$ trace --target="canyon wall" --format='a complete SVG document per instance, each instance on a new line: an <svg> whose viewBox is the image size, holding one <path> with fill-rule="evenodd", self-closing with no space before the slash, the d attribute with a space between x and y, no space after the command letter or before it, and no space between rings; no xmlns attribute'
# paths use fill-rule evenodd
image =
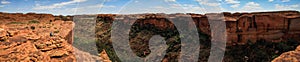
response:
<svg viewBox="0 0 300 62"><path fill-rule="evenodd" d="M56 16L49 14L41 14L29 13L25 14L19 13L4 13L0 12L0 17L1 21L0 26L0 60L6 61L10 61L12 59L16 61L76 61L73 48L71 44L73 43L73 29L74 27L73 16ZM248 43L255 43L260 40L271 42L285 42L291 39L298 41L300 41L300 13L297 11L279 11L277 12L267 12L245 13L228 13L224 12L224 20L222 20L226 23L227 39L227 46L244 45ZM128 15L106 14L98 14L96 18L98 23L98 20L111 23L114 21L120 21L130 23L134 23L142 26L145 25L152 25L161 30L175 30L177 29L174 25L170 20L176 19L177 20L184 20L190 16L193 20L188 23L195 23L197 28L198 28L199 32L210 36L211 34L210 24L207 16L205 15L189 13L187 14L140 14ZM105 37L104 41L109 40L109 36L108 32L111 24L96 23L104 26L99 26L105 31L105 35L100 35Z"/></svg>
<svg viewBox="0 0 300 62"><path fill-rule="evenodd" d="M275 12L267 12L245 13L228 13L224 12L224 20L222 20L226 23L227 39L227 44L226 53L232 53L230 54L225 54L224 61L238 61L236 62L243 61L263 61L263 60L268 61L272 60L272 57L278 57L275 55L279 55L283 52L290 51L289 47L294 48L294 46L290 44L284 44L287 43L292 43L297 45L300 42L299 29L297 26L299 26L300 13L297 11L279 11ZM97 33L101 39L101 43L112 48L110 36L110 29L102 27L111 27L111 24L115 21L119 21L127 23L133 23L137 25L141 26L145 28L149 31L159 31L170 30L176 32L177 29L171 21L175 19L176 20L184 20L190 17L194 20L188 23L194 22L198 28L199 34L207 34L198 36L201 37L205 37L206 35L211 36L210 22L207 15L195 14L190 13L186 14L182 14L178 13L179 14L131 14L127 15L107 14L99 14L97 17L97 26L102 28L97 28L101 32ZM168 60L172 61L172 58L176 58L176 54L170 54L177 52L172 52L165 56L168 56L163 60ZM147 51L148 47L134 46L130 46L139 50ZM112 61L117 60L115 54L109 54ZM210 40L201 40L201 43L210 44L204 42L210 42ZM114 51L109 48L105 49L110 52ZM171 46L175 51L177 45L175 45L174 48ZM205 58L205 53L200 58ZM143 29L144 28L139 28L136 30ZM153 25L156 27L152 29ZM205 59L198 59L204 61ZM210 50L208 49L201 49L204 50ZM169 32L163 32L167 34ZM151 37L145 37L150 39ZM170 39L176 39L175 37ZM190 28L189 26L185 28ZM204 45L200 47L205 47ZM259 59L265 58L262 60ZM138 54L143 52L139 52ZM134 30L132 26L133 31ZM105 34L102 33L105 32ZM148 30L147 28L148 25ZM132 38L135 39L137 38ZM206 52L201 52L204 53Z"/></svg>
<svg viewBox="0 0 300 62"><path fill-rule="evenodd" d="M242 45L248 42L252 42L254 43L259 40L264 40L272 42L276 42L285 41L289 39L294 39L299 40L300 28L297 26L300 26L300 13L297 11L279 11L277 12L265 12L243 13L228 13L224 12L224 20L222 20L226 23L227 39L227 45ZM175 18L176 19L184 19L184 17L191 17L199 30L199 31L208 35L211 35L210 26L208 19L209 18L205 15L188 13L189 14L144 14L126 15L104 14L99 14L97 18L101 18L105 21L111 22L116 21L122 21L126 22L131 23L135 22L141 25L153 25L163 30L164 29L176 29L176 28L173 23L169 21Z"/></svg>

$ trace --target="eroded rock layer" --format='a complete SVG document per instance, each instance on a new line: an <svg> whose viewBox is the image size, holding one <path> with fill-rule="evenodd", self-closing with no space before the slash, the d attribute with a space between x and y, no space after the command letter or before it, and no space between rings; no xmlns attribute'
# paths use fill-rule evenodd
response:
<svg viewBox="0 0 300 62"><path fill-rule="evenodd" d="M300 46L298 46L296 50L292 51L291 51L284 53L272 61L273 62L299 62L300 60Z"/></svg>
<svg viewBox="0 0 300 62"><path fill-rule="evenodd" d="M87 56L95 59L79 59L85 61L102 60L96 56L90 55L84 52L79 54L77 49L73 50L72 44L73 42L73 35L72 33L74 25L73 21L73 16L54 16L50 14L41 14L29 13L25 14L17 13L9 14L11 13L0 13L0 17L1 21L0 26L0 61L46 61L44 62L50 61L55 62L60 61L64 61L73 62L77 60L74 54L78 54L80 56ZM280 11L276 12L268 12L246 13L223 13L224 20L220 20L226 22L227 46L231 46L251 44L257 43L262 40L268 42L274 43L279 42L286 42L291 39L299 44L300 38L300 13L297 11ZM184 20L190 16L198 29L199 33L204 34L205 41L209 42L211 37L210 19L209 21L207 14L203 15L199 14L190 14L142 14L126 15L104 14L100 14L96 16L97 22L96 30L97 38L100 38L100 44L99 51L106 51L111 61L116 61L118 60L112 48L110 36L111 26L113 21L120 21L129 23L133 23L136 25L145 26L136 29L151 28L155 29L147 29L155 33L147 33L152 35L157 34L166 33L161 35L166 37L170 37L168 40L171 46L166 56L162 61L177 61L172 59L177 59L179 49L181 47L177 41L181 37L176 35L179 33L174 33L177 28L174 25L170 20L176 19L177 20ZM281 61L288 60L297 61L299 58L298 50L299 48L295 51L285 53L273 61ZM145 40L145 43L152 36L147 36L142 30L141 33L135 34L131 40L135 42L140 42L134 40ZM131 46L139 50L133 50L141 56L147 56L150 52L147 47L140 47L138 44L137 46ZM252 57L245 55L243 60L246 61L253 59ZM105 59L109 62L107 55L101 55ZM206 48L207 45L201 45L201 48ZM201 50L209 53L209 49L205 50ZM233 59L230 57L225 57L225 59ZM232 50L235 48L240 49L237 47L233 47ZM245 49L253 49L248 47ZM270 50L275 52L278 50ZM189 22L190 25L193 22ZM138 51L140 50L146 50L144 51ZM205 58L204 56L199 58ZM178 43L172 44L174 42ZM138 30L135 31L139 32ZM176 48L178 49L171 49Z"/></svg>
<svg viewBox="0 0 300 62"><path fill-rule="evenodd" d="M299 34L300 31L298 27L300 25L299 21L300 17L300 13L297 11L280 11L276 12L268 12L246 13L223 13L224 20L223 20L226 24L227 44L226 53L224 59L225 62L230 62L235 61L240 62L247 61L251 62L260 61L271 61L272 59L277 57L277 55L290 50L294 48L294 44L299 44L300 38ZM133 41L132 43L140 43L137 45L131 45L132 49L135 49L136 54L142 57L146 56L149 52L147 44L147 40L153 36L146 36L150 33L144 33L141 31L153 32L149 35L161 35L166 38L167 42L170 46L168 47L173 50L168 50L168 52L163 60L176 61L178 55L178 51L181 46L178 44L170 44L173 43L171 39L175 39L176 43L178 41L176 32L177 29L174 25L170 20L185 20L190 17L192 18L198 29L200 36L198 37L207 39L199 39L207 45L201 45L201 48L208 48L206 49L201 49L200 55L203 56L207 55L207 57L200 57L199 60L205 62L209 55L209 47L207 47L209 43L205 43L210 41L211 35L210 22L208 14L204 15L198 14L137 14L127 15L105 14L99 14L97 17L97 34L101 41L100 42L108 48L104 48L109 52L114 52L112 49L110 33L111 29L106 27L111 27L114 21L119 21L129 23L133 23L132 30L130 31L137 33L132 35L130 42ZM119 61L114 53L109 54L112 61ZM141 26L143 27L137 28L133 26ZM139 34L145 34L140 36ZM190 28L189 26L185 28Z"/></svg>
<svg viewBox="0 0 300 62"><path fill-rule="evenodd" d="M27 62L34 61L55 62L61 61L68 62L73 62L77 61L73 53L72 40L72 31L74 24L73 22L69 21L55 21L46 23L38 21L35 21L35 23L23 23L21 24L17 23L13 23L1 24L0 27L1 36L0 37L0 61L17 62L23 61ZM31 21L26 21L29 22Z"/></svg>
<svg viewBox="0 0 300 62"><path fill-rule="evenodd" d="M254 43L259 40L264 40L273 42L277 42L284 41L291 38L298 40L300 40L299 38L300 30L299 28L300 24L300 13L297 11L279 11L277 12L270 12L238 13L227 13L225 12L223 17L224 17L223 21L226 23L227 39L227 45L241 45L245 44L250 41ZM153 25L158 28L163 29L176 29L176 28L173 23L169 21L173 19L179 20L191 17L198 28L200 29L198 30L206 34L211 35L210 26L207 14L206 15L196 14L143 14L125 15L103 14L99 14L98 17L102 20L107 22L120 21L131 23L137 23L141 25Z"/></svg>

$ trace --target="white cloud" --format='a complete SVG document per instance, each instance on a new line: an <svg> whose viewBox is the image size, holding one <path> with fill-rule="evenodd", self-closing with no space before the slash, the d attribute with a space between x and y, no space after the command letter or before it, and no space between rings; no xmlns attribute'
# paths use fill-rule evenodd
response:
<svg viewBox="0 0 300 62"><path fill-rule="evenodd" d="M273 2L275 0L268 0L269 2Z"/></svg>
<svg viewBox="0 0 300 62"><path fill-rule="evenodd" d="M226 0L224 1L228 4L231 4L231 6L229 7L236 8L240 6L240 1L236 0Z"/></svg>
<svg viewBox="0 0 300 62"><path fill-rule="evenodd" d="M212 0L194 0L196 1L200 4L202 5L211 6L220 6L220 3L218 1Z"/></svg>
<svg viewBox="0 0 300 62"><path fill-rule="evenodd" d="M253 2L250 2L246 3L244 7L240 9L243 11L254 11L263 9L260 5L260 4Z"/></svg>
<svg viewBox="0 0 300 62"><path fill-rule="evenodd" d="M1 4L6 5L6 4L10 4L11 2L4 0L2 0L1 3Z"/></svg>
<svg viewBox="0 0 300 62"><path fill-rule="evenodd" d="M241 3L237 0L225 0L226 3L233 4L238 4Z"/></svg>
<svg viewBox="0 0 300 62"><path fill-rule="evenodd" d="M176 0L164 0L167 2L176 2Z"/></svg>
<svg viewBox="0 0 300 62"><path fill-rule="evenodd" d="M185 4L181 5L176 5L183 8L186 12L191 13L197 13L205 11L205 9L195 5L188 4Z"/></svg>
<svg viewBox="0 0 300 62"><path fill-rule="evenodd" d="M291 0L282 0L282 2L289 2Z"/></svg>
<svg viewBox="0 0 300 62"><path fill-rule="evenodd" d="M97 14L106 13L102 11L104 10L105 11L111 12L115 10L116 9L115 7L117 6L109 5L103 5L98 3L96 4L80 5L79 6L70 8L71 7L58 9L42 10L32 10L38 13L48 13L56 15L75 15L90 14Z"/></svg>
<svg viewBox="0 0 300 62"><path fill-rule="evenodd" d="M203 13L201 14L208 13L217 13L221 12L223 8L218 6L216 7L209 7L201 6L190 4L173 4L171 7L171 9L178 9L178 10L182 9L184 10L178 13Z"/></svg>
<svg viewBox="0 0 300 62"><path fill-rule="evenodd" d="M291 10L296 9L300 7L299 4L291 5L283 5L275 4L275 9L278 10Z"/></svg>
<svg viewBox="0 0 300 62"><path fill-rule="evenodd" d="M197 6L186 6L184 9L187 11L185 12L192 13L204 13L205 11L205 9L201 7ZM207 12L207 11L206 10L206 12Z"/></svg>
<svg viewBox="0 0 300 62"><path fill-rule="evenodd" d="M51 9L60 8L67 5L75 3L84 2L88 0L73 0L71 1L58 3L54 3L56 4L46 6L42 6L38 4L37 3L36 7L32 8L35 10L40 10Z"/></svg>
<svg viewBox="0 0 300 62"><path fill-rule="evenodd" d="M146 7L142 9L139 9L131 10L135 8L129 9L128 8L123 11L120 12L120 14L130 14L145 13L164 13L168 14L175 13L205 13L205 9L197 5L189 4L172 4L168 5L160 5L156 6Z"/></svg>
<svg viewBox="0 0 300 62"><path fill-rule="evenodd" d="M84 8L103 8L103 7L107 8L111 8L116 7L111 5L106 6L101 4L96 4L98 5L92 5L85 7L81 7Z"/></svg>
<svg viewBox="0 0 300 62"><path fill-rule="evenodd" d="M233 5L229 6L233 8L237 8L241 5L239 4L235 4Z"/></svg>
<svg viewBox="0 0 300 62"><path fill-rule="evenodd" d="M111 9L116 7L117 6L108 5L96 4L98 5L93 5L83 6L79 6L76 8L71 8L68 10L76 12L76 14L92 14L99 13L100 12L102 8L110 8Z"/></svg>

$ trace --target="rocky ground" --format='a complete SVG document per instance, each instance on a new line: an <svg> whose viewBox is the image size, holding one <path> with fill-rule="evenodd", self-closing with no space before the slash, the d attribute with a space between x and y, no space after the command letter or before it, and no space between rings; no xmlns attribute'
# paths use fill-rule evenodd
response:
<svg viewBox="0 0 300 62"><path fill-rule="evenodd" d="M1 51L1 61L52 61L63 61L74 62L77 60L76 59L73 53L73 48L71 44L72 43L72 39L70 39L66 36L69 36L73 34L68 34L72 32L72 25L74 25L74 23L72 22L58 21L47 23L41 23L37 21L34 22L36 23L29 23L31 22L25 23L12 23L12 22L7 24L1 25L0 30L1 34L0 39L1 37L0 47L1 45L0 53Z"/></svg>
<svg viewBox="0 0 300 62"><path fill-rule="evenodd" d="M92 61L99 61L110 62L106 55L105 51L104 51L99 55L93 55L88 53L84 51L82 51L73 46L72 47L73 39L73 29L75 25L75 23L71 21L65 21L60 18L57 18L51 15L47 16L49 17L43 17L48 15L26 14L28 15L22 14L7 14L9 15L5 16L2 14L0 14L1 17L4 18L1 22L0 27L0 61L11 62L36 62L40 61L45 62L61 62L59 61L68 62L74 62L81 61L79 62ZM26 18L22 19L22 17L19 18L15 16L19 16L28 17L26 20ZM22 21L19 20L21 19Z"/></svg>

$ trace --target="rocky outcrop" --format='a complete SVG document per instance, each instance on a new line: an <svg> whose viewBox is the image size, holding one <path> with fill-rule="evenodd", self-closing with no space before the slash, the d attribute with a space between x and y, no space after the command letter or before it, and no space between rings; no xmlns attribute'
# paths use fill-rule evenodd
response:
<svg viewBox="0 0 300 62"><path fill-rule="evenodd" d="M299 62L300 60L300 46L298 46L296 50L287 52L282 54L278 57L271 62Z"/></svg>
<svg viewBox="0 0 300 62"><path fill-rule="evenodd" d="M0 12L0 16L1 22L0 24L13 23L17 22L20 23L26 23L29 21L33 21L44 22L61 21L72 21L73 17L71 16L55 16L51 14L44 14L28 13L25 14L21 13L6 13ZM32 22L29 22L30 23Z"/></svg>
<svg viewBox="0 0 300 62"><path fill-rule="evenodd" d="M108 56L105 51L103 51L98 55L100 56L93 55L89 53L82 51L74 47L73 49L75 53L73 54L76 55L76 61L79 62L96 62L94 61L98 62L97 61L107 62L111 62L109 58L108 57Z"/></svg>
<svg viewBox="0 0 300 62"><path fill-rule="evenodd" d="M107 59L107 56L103 55L104 57L99 59L95 56L88 54L83 53L83 52L78 50L74 50L71 44L73 43L73 31L74 23L70 21L72 21L74 17L72 16L54 16L50 14L41 14L29 13L25 14L19 13L2 13L1 11L0 16L1 21L0 26L0 60L3 61L76 61L76 57L74 55L84 56L94 58L92 59L79 59L85 61L90 61ZM224 20L222 20L226 23L227 39L227 46L244 45L250 42L255 44L258 40L262 40L270 42L277 42L286 41L290 39L300 41L300 27L300 13L297 11L280 11L276 12L265 12L243 13L230 13L224 12ZM97 15L97 24L96 28L102 28L95 34L100 34L98 36L103 38L101 42L107 43L107 41L111 42L109 33L112 21L120 21L128 23L134 23L141 26L153 26L160 30L175 30L177 29L174 25L170 20L184 20L190 16L201 34L211 35L210 26L209 22L207 15L195 14L190 13L186 14L179 14L141 14L127 15L105 14L101 14ZM299 58L295 56L298 51L295 51L290 53L285 53L278 58L287 57L294 57ZM277 58L274 61L282 60ZM295 58L287 58L293 60ZM103 24L108 22L110 24ZM109 53L113 53L110 50Z"/></svg>
<svg viewBox="0 0 300 62"><path fill-rule="evenodd" d="M227 25L227 31L229 40L228 38L229 45L233 45L238 44L242 45L250 41L253 42L257 41L258 40L264 40L268 41L275 42L285 41L289 39L295 39L300 40L298 39L294 36L299 34L300 33L296 33L298 28L293 28L293 26L295 26L299 24L299 23L295 21L299 21L300 17L298 16L300 15L299 12L294 12L290 11L292 12L272 12L254 13L244 14L235 19L236 22L228 21L226 21ZM291 36L295 38L286 38L286 36ZM225 18L232 18L232 16L229 16ZM292 33L294 34L289 34Z"/></svg>
<svg viewBox="0 0 300 62"><path fill-rule="evenodd" d="M39 23L16 24L8 24L10 23L3 25L1 23L0 32L1 34L0 39L1 37L0 46L0 61L16 62L23 61L27 62L34 61L55 62L61 61L68 62L75 62L76 60L73 49L72 44L71 46L72 40L72 35L71 35L74 24L73 22L63 21L54 21L56 22L46 23L41 22Z"/></svg>
<svg viewBox="0 0 300 62"><path fill-rule="evenodd" d="M300 35L299 37L300 31L299 27L298 29L299 24L300 14L298 11L278 11L276 12L265 12L243 13L223 13L224 15L224 22L226 23L227 39L227 46L247 45L251 44L260 43L272 43L285 42L291 39L298 41L300 41ZM102 27L111 27L111 23L114 21L120 21L128 23L133 23L142 26L155 26L155 30L157 28L161 30L176 30L176 28L172 22L169 22L173 19L178 20L184 19L184 17L191 17L199 30L199 32L204 34L211 35L210 26L208 18L206 15L197 14L193 14L189 13L191 14L138 14L126 15L104 14L99 14L97 17L97 22L103 24L108 24L104 26L100 26L100 31L101 32L97 33L103 42L106 46L112 47L109 42L111 42L109 34L103 34L103 32L108 32L111 30ZM246 55L245 57L247 60L256 58L254 57L260 55L252 55L249 59ZM170 60L176 56L176 54L170 54L170 56L175 56L173 57L169 57L166 59ZM110 58L117 60L112 53L110 57ZM114 52L112 51L108 51L112 49L106 48L108 52ZM147 49L146 46L145 48L139 49L137 50ZM256 49L260 49L259 45ZM259 41L265 41L263 42L257 42ZM235 48L240 48L238 47L232 47ZM105 23L105 22L109 22L110 23ZM272 50L267 50L270 51L274 51ZM241 47L241 49L245 49L243 48ZM267 59L265 60L269 60L271 59ZM227 49L230 50L231 48ZM190 27L185 27L188 28ZM239 53L242 54L244 53Z"/></svg>
<svg viewBox="0 0 300 62"><path fill-rule="evenodd" d="M288 39L295 39L300 40L298 34L300 34L298 26L300 26L300 13L297 11L279 11L275 12L265 12L243 13L230 13L224 12L224 20L226 24L227 38L227 45L242 45L248 43L246 42L251 42L255 43L258 40L264 40L272 42L276 42L285 41ZM169 21L173 19L176 20L180 20L185 18L186 17L191 17L196 25L199 29L199 31L208 35L212 34L211 33L210 28L209 21L206 15L196 14L188 13L190 14L182 14L178 13L180 14L143 14L125 15L103 14L99 14L97 18L102 19L100 20L108 22L117 21L121 21L131 23L135 23L141 25L153 25L158 28L163 30L166 29L176 29L175 25Z"/></svg>

